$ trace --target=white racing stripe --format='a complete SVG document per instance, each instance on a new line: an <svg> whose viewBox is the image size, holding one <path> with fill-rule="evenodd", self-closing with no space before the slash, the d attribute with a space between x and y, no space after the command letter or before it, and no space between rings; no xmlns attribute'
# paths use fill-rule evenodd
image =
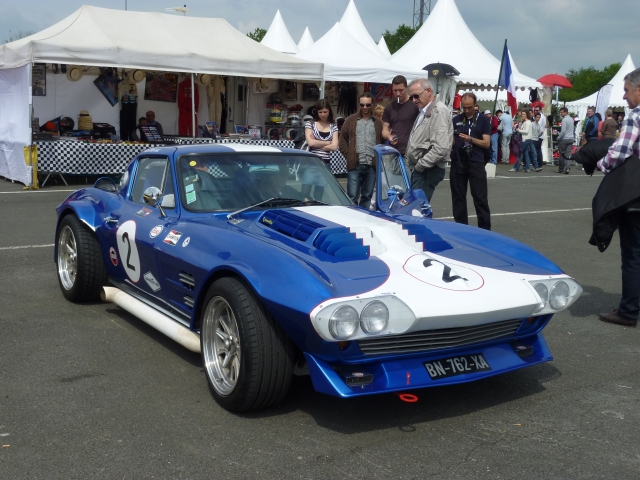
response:
<svg viewBox="0 0 640 480"><path fill-rule="evenodd" d="M30 190L11 192L0 192L0 194L18 194L37 193L47 193L68 192L74 192L79 189L74 189L76 190Z"/></svg>
<svg viewBox="0 0 640 480"><path fill-rule="evenodd" d="M592 210L591 206L586 208L566 209L550 210L538 211L522 212L500 213L491 213L490 215L491 217L496 216L501 216L522 215L533 214L556 213L564 212L581 211ZM452 216L448 217L434 217L434 219L438 219L442 220L447 219L452 219L455 217ZM469 218L474 218L478 215L469 215L468 214Z"/></svg>
<svg viewBox="0 0 640 480"><path fill-rule="evenodd" d="M0 247L0 251L5 250L15 250L20 249L37 248L41 248L52 247L55 245L53 244L47 244L43 245L34 245L18 246L4 247Z"/></svg>

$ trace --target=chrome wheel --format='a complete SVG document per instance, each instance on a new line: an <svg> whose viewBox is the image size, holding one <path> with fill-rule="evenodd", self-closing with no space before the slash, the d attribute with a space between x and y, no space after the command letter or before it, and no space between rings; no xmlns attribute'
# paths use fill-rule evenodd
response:
<svg viewBox="0 0 640 480"><path fill-rule="evenodd" d="M64 225L60 233L57 248L58 249L57 256L58 273L62 286L67 290L71 290L75 284L77 272L77 249L76 240L72 230L69 225Z"/></svg>
<svg viewBox="0 0 640 480"><path fill-rule="evenodd" d="M220 396L229 396L235 388L240 374L241 360L241 348L237 321L229 303L223 298L215 295L208 303L204 315L201 332L203 341L202 349L204 364L213 387Z"/></svg>

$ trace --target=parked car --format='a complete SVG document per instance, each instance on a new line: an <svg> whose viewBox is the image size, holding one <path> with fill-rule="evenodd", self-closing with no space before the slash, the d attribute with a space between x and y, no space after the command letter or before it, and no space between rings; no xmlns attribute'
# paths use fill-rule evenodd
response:
<svg viewBox="0 0 640 480"><path fill-rule="evenodd" d="M308 370L316 391L343 397L402 391L472 381L553 359L541 332L555 313L572 305L583 289L556 265L526 245L502 235L472 227L434 219L422 190L411 190L402 157L391 147L376 146L377 189L376 212L354 206L318 156L299 150L228 144L150 148L133 159L118 185L104 177L92 187L75 191L59 206L54 255L62 294L73 303L101 299L113 302L191 350L201 352L210 391L217 402L230 411L246 411L274 406L286 396L294 371Z"/></svg>

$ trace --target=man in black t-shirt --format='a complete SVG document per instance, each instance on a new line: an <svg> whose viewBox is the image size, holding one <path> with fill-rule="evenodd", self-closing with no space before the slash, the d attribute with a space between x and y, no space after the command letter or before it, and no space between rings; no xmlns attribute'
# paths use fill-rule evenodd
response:
<svg viewBox="0 0 640 480"><path fill-rule="evenodd" d="M394 100L385 107L382 118L383 126L382 137L386 140L405 157L406 150L410 135L419 112L418 108L413 101L411 101L408 93L407 80L403 75L397 75L392 81L392 89Z"/></svg>
<svg viewBox="0 0 640 480"><path fill-rule="evenodd" d="M467 183L469 184L478 220L478 227L491 230L490 213L488 202L488 189L485 165L490 160L490 143L491 125L486 116L475 111L476 99L474 93L464 93L461 99L461 107L462 113L453 118L454 138L451 157L450 185L452 198L453 216L457 223L468 224L467 199Z"/></svg>

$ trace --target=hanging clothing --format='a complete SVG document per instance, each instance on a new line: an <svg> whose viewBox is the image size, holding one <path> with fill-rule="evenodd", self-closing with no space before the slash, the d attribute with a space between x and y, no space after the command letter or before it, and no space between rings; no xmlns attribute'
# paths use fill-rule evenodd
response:
<svg viewBox="0 0 640 480"><path fill-rule="evenodd" d="M136 83L131 84L125 80L118 83L118 90L121 108L120 113L120 136L121 140L126 141L135 140L134 136L134 132L138 123L137 114L138 92Z"/></svg>
<svg viewBox="0 0 640 480"><path fill-rule="evenodd" d="M224 79L221 77L214 77L211 85L207 85L207 92L209 115L209 121L215 121L218 125L222 126L222 111L223 107L222 102L222 96L225 92Z"/></svg>
<svg viewBox="0 0 640 480"><path fill-rule="evenodd" d="M178 85L178 96L177 100L179 113L178 122L178 134L181 136L193 136L192 100L192 84L191 79L189 76ZM195 86L195 94L196 124L197 126L197 111L199 103L199 92L196 84Z"/></svg>

